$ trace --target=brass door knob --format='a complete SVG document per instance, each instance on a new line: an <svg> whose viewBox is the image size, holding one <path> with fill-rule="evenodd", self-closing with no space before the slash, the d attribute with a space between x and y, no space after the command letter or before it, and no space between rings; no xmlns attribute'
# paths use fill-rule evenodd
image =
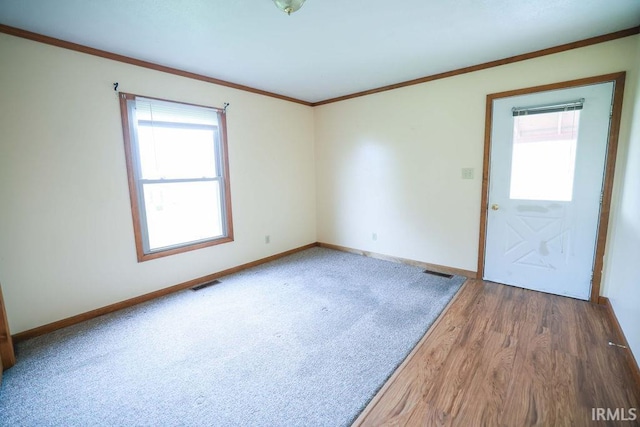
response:
<svg viewBox="0 0 640 427"><path fill-rule="evenodd" d="M492 204L491 207L491 209L495 211L499 210L499 205L497 204Z"/></svg>

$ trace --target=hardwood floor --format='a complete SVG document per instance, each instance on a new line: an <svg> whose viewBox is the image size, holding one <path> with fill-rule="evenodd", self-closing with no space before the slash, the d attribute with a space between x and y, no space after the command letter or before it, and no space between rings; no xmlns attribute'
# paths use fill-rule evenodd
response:
<svg viewBox="0 0 640 427"><path fill-rule="evenodd" d="M478 280L469 280L441 317L355 422L353 426L377 426L384 425L415 426L460 425L464 426L597 425L592 419L592 408L624 408L625 419L632 418L629 409L634 408L640 419L640 386L636 383L623 349L607 345L609 341L618 342L619 338L610 322L604 307L576 300ZM640 425L638 420L617 422L621 425Z"/></svg>

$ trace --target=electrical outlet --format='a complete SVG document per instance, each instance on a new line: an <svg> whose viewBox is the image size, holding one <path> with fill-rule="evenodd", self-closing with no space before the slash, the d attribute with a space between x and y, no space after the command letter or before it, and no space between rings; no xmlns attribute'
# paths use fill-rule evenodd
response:
<svg viewBox="0 0 640 427"><path fill-rule="evenodd" d="M270 235L265 235L265 244L269 244L270 242Z"/></svg>
<svg viewBox="0 0 640 427"><path fill-rule="evenodd" d="M375 233L372 233L372 239L373 241L377 241L377 233L373 232Z"/></svg>
<svg viewBox="0 0 640 427"><path fill-rule="evenodd" d="M474 169L472 168L462 168L461 173L462 171L462 179L474 179Z"/></svg>

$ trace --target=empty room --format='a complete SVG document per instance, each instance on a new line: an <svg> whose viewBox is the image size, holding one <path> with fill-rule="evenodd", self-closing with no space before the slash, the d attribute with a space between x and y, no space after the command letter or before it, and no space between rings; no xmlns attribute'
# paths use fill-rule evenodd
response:
<svg viewBox="0 0 640 427"><path fill-rule="evenodd" d="M0 426L483 426L640 425L640 4L637 0L475 1L339 2L335 0L138 1L0 0Z"/></svg>

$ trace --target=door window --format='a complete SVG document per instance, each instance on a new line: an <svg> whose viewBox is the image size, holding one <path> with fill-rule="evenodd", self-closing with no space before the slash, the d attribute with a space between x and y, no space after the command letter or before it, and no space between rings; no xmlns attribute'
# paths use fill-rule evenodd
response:
<svg viewBox="0 0 640 427"><path fill-rule="evenodd" d="M528 115L515 116L513 123L513 140L510 185L510 199L561 201L572 201L577 144L580 115L580 110L575 110Z"/></svg>

